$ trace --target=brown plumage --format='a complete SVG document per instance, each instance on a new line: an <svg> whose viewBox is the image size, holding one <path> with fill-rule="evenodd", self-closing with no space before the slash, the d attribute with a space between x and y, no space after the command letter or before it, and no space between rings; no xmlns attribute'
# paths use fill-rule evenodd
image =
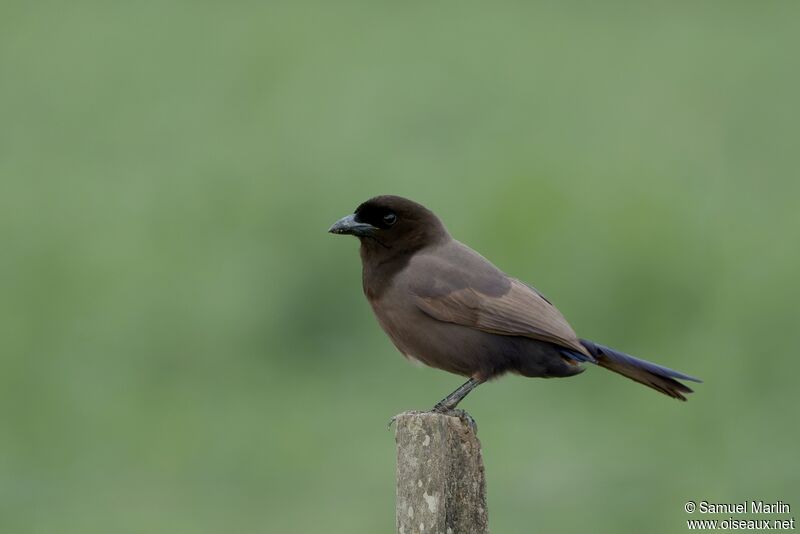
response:
<svg viewBox="0 0 800 534"><path fill-rule="evenodd" d="M583 362L599 365L682 401L692 390L677 380L700 380L579 338L559 311L536 289L508 276L476 252L452 238L436 215L416 202L398 196L379 196L364 202L354 212L331 226L330 233L355 235L360 239L364 292L381 326L402 354L436 368L469 377L469 381L438 404L434 410L450 410L479 383L507 372L533 377L567 377L583 372Z"/></svg>

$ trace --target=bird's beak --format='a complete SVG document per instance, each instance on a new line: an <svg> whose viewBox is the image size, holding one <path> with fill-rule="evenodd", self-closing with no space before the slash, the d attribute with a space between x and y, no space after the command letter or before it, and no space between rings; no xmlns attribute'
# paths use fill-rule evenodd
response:
<svg viewBox="0 0 800 534"><path fill-rule="evenodd" d="M352 214L342 218L333 224L328 231L329 233L338 234L347 234L361 237L370 235L378 229L370 224L360 222L355 220L355 215Z"/></svg>

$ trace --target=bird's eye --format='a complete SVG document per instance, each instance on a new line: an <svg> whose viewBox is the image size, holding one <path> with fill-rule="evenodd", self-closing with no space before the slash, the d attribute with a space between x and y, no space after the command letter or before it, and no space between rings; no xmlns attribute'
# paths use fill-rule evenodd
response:
<svg viewBox="0 0 800 534"><path fill-rule="evenodd" d="M383 216L383 221L386 225L390 226L394 224L397 220L397 216L393 213L389 213Z"/></svg>

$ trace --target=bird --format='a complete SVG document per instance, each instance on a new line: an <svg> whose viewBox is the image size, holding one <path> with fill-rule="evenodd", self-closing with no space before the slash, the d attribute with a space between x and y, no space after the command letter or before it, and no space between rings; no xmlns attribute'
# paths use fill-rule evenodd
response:
<svg viewBox="0 0 800 534"><path fill-rule="evenodd" d="M473 389L490 380L511 372L525 377L556 378L578 376L589 364L605 368L682 402L693 390L680 381L703 382L694 377L579 337L553 303L534 287L506 274L477 252L453 238L439 218L431 210L412 200L395 195L380 195L361 203L353 213L338 220L328 229L329 233L354 236L359 239L362 268L362 289L380 325L398 350L407 358L469 379L435 405L431 412L450 413Z"/></svg>

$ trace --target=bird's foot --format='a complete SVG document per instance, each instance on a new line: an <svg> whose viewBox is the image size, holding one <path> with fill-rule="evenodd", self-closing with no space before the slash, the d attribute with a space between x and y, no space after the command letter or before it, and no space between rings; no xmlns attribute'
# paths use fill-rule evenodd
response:
<svg viewBox="0 0 800 534"><path fill-rule="evenodd" d="M464 410L460 409L449 408L438 403L436 406L426 413L436 413L460 419L462 423L471 428L477 434L477 424L473 417ZM390 418L387 424L387 430L390 430L392 426L396 421L399 416L403 414L399 414ZM425 413L427 412L415 411L404 412L404 414L416 414Z"/></svg>
<svg viewBox="0 0 800 534"><path fill-rule="evenodd" d="M471 428L477 434L477 423L471 415L464 410L455 408L450 408L440 402L429 411L433 413L438 413L460 419L462 423Z"/></svg>
<svg viewBox="0 0 800 534"><path fill-rule="evenodd" d="M460 409L455 409L451 411L452 415L458 417L466 426L470 427L476 435L478 430L477 423L473 417L468 413L464 410Z"/></svg>

